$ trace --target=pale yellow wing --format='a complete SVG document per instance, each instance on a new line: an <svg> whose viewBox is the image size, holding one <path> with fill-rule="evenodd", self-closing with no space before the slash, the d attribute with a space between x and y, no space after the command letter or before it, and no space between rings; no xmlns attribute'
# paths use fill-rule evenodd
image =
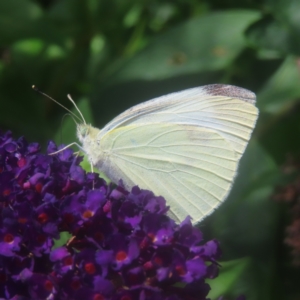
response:
<svg viewBox="0 0 300 300"><path fill-rule="evenodd" d="M235 176L238 163L238 156L230 142L217 132L209 129L191 125L165 124L152 123L154 124L136 124L117 128L106 133L102 138L100 142L101 153L105 159L100 162L101 168L113 182L118 182L121 178L129 191L132 186L137 185L141 188L151 190L157 195L162 195L170 206L170 216L180 222L189 214L193 219L193 223L198 222L213 211L226 198Z"/></svg>
<svg viewBox="0 0 300 300"><path fill-rule="evenodd" d="M130 125L147 124L164 123L194 125L213 130L217 132L226 139L237 153L239 158L243 154L255 125L258 115L258 110L255 106L256 97L254 93L245 89L229 85L214 84L190 89L153 99L135 106L129 109L115 118L102 129L98 138L100 140L109 131L116 128Z"/></svg>

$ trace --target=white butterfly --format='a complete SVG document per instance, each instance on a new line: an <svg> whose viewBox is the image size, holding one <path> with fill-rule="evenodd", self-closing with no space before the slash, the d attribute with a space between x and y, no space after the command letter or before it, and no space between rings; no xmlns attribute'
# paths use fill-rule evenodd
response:
<svg viewBox="0 0 300 300"><path fill-rule="evenodd" d="M190 89L160 97L132 107L115 118L101 130L84 123L77 125L77 136L82 144L82 148L93 165L103 172L115 183L122 179L126 189L130 190L135 184L144 189L148 189L164 197L170 207L169 216L179 222L189 214L195 224L208 215L225 200L230 190L237 171L238 164L250 138L258 116L258 110L255 106L255 94L245 89L228 85L215 84Z"/></svg>

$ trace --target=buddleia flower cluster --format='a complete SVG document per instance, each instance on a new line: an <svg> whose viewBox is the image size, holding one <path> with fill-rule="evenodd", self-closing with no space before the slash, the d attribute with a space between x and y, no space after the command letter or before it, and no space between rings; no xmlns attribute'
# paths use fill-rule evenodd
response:
<svg viewBox="0 0 300 300"><path fill-rule="evenodd" d="M82 157L75 155L71 149L64 150L55 155L48 155L58 150L54 142L49 142L46 154L41 153L39 144L26 142L25 138L13 139L11 132L0 133L0 299L79 299L92 300L113 299L120 300L143 299L166 299L170 300L185 299L205 299L210 289L204 279L217 277L219 265L215 262L220 256L219 244L215 239L204 243L201 232L193 226L188 216L182 223L177 224L167 216L168 207L164 198L155 196L152 192L134 187L130 192L123 189L121 181L118 186L108 184L95 173L86 173L80 165ZM67 239L61 238L65 234L69 235Z"/></svg>

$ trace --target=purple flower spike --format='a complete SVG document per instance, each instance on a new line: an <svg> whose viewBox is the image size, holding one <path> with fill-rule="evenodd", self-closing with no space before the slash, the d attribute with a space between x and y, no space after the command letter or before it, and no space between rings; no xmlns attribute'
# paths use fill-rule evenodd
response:
<svg viewBox="0 0 300 300"><path fill-rule="evenodd" d="M95 173L86 173L80 166L82 158L74 155L71 149L64 150L55 155L41 154L37 143L28 144L23 137L15 141L9 132L0 135L0 247L0 299L55 299L117 300L152 299L157 300L206 299L209 289L204 279L217 277L219 265L215 262L220 256L219 243L213 240L203 244L201 231L192 226L189 216L179 225L166 215L168 209L164 198L155 196L152 192L135 187L130 191L125 191L121 180L118 186L109 185ZM55 152L64 146L57 147L52 141L48 143L47 154ZM69 237L66 241L59 238L66 232ZM59 248L54 242L59 239Z"/></svg>

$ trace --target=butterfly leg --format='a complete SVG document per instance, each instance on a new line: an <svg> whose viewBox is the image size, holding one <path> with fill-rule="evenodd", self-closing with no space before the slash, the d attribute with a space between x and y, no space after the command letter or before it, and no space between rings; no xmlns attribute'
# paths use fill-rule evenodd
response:
<svg viewBox="0 0 300 300"><path fill-rule="evenodd" d="M72 143L66 146L61 149L60 149L57 151L50 153L48 154L50 155L54 155L59 153L69 148L74 145L76 145L81 151L85 153L84 149L77 143L75 142Z"/></svg>
<svg viewBox="0 0 300 300"><path fill-rule="evenodd" d="M94 170L92 162L90 161L91 172L94 173ZM94 190L95 188L95 182L93 179L92 189Z"/></svg>

